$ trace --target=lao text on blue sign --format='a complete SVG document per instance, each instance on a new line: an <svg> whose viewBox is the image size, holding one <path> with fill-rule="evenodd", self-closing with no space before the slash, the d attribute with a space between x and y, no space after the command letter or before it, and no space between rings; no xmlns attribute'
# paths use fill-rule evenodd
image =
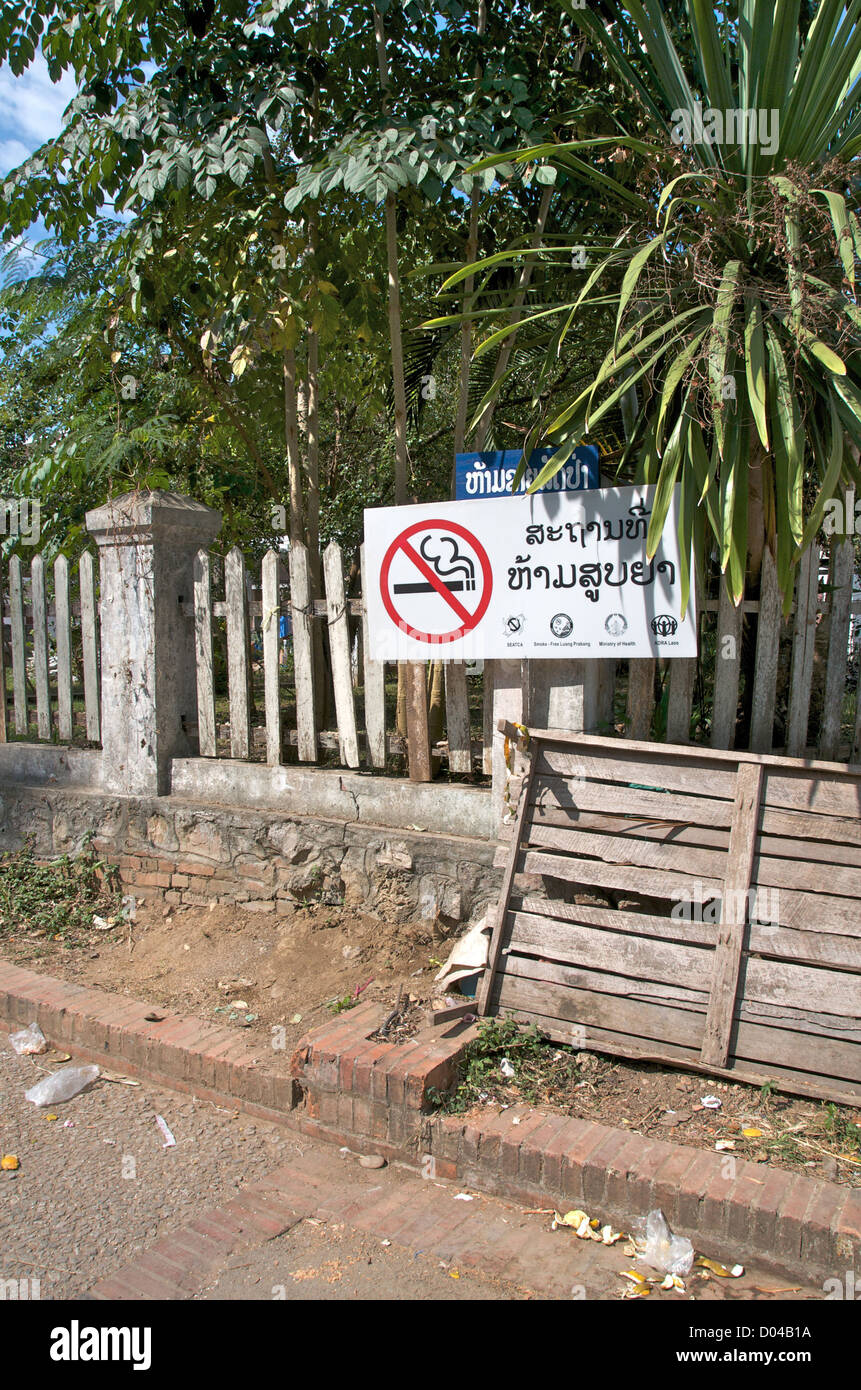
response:
<svg viewBox="0 0 861 1390"><path fill-rule="evenodd" d="M510 494L514 477L522 456L522 450L513 450L456 454L455 495L458 500ZM600 481L598 449L591 445L583 445L574 450L569 459L555 475L538 490L542 492L577 491L599 487ZM533 452L530 456L516 495L525 493L551 458L555 450L544 448Z"/></svg>
<svg viewBox="0 0 861 1390"><path fill-rule="evenodd" d="M681 608L681 578L677 526L680 489L676 488L658 549L650 561L645 554L654 487L628 487L365 510L365 586L371 659L380 661L569 658L692 657L697 651L693 583L686 611Z"/></svg>

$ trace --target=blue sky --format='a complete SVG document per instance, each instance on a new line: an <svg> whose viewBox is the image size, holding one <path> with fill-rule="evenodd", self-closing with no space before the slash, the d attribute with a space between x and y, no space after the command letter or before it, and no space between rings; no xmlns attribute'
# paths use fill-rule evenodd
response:
<svg viewBox="0 0 861 1390"><path fill-rule="evenodd" d="M61 130L63 111L77 91L73 75L67 74L57 85L51 81L43 58L38 54L30 67L19 77L15 77L7 65L0 66L0 175L6 174L43 143Z"/></svg>

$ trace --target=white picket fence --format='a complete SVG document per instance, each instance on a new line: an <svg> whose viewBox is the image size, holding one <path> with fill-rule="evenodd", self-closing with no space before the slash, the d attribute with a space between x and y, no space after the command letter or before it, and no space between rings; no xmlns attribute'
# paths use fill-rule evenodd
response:
<svg viewBox="0 0 861 1390"><path fill-rule="evenodd" d="M223 574L223 597L213 595L214 558L204 550L196 555L194 601L184 606L196 655L199 750L202 756L247 760L262 756L272 765L297 757L300 762L335 761L348 768L404 770L405 741L396 732L392 696L397 668L389 668L390 695L387 713L385 666L369 659L364 605L360 592L347 597L342 552L333 542L321 558L325 598L313 599L307 548L293 544L288 560L270 549L253 577L237 547L216 565ZM800 564L789 623L783 623L773 561L766 555L760 597L734 609L726 594L701 602L700 634L713 636L718 653L701 712L712 747L733 747L739 703L743 613L758 614L749 749L861 762L861 701L846 702L850 628L861 601L852 597L853 542L834 540L827 554L812 546ZM78 563L79 597L71 597L69 562L58 557L49 576L43 558L35 555L27 577L17 556L10 559L2 606L4 640L0 645L0 742L12 726L15 737L67 743L80 736L99 742L99 626L93 558L86 552ZM584 663L590 685L589 726L646 741L656 734L655 661ZM491 774L495 662L485 662L482 683L472 684L473 698L480 694L480 727L471 733L468 673L462 663L445 664L445 738L433 749L440 763L456 775ZM680 659L667 662L668 694L660 735L672 743L690 742L698 662ZM226 639L228 715L218 723L213 656L214 633L223 622ZM294 717L288 722L287 678L279 660L279 619L283 612L292 618ZM314 659L315 624L327 625L329 698L321 702ZM252 628L262 633L263 721L254 706ZM778 721L785 733L773 744L779 690L787 689L788 708ZM335 728L321 728L316 714L322 703L334 709ZM73 672L79 672L77 709L73 708ZM624 717L619 714L622 681L627 681ZM810 720L813 691L818 690L816 720ZM45 591L49 577L53 579L53 601ZM359 639L351 643L350 617Z"/></svg>
<svg viewBox="0 0 861 1390"><path fill-rule="evenodd" d="M220 754L213 661L213 620L226 620L230 757L246 761L251 756L254 743L251 708L251 624L258 619L262 629L266 761L273 766L284 760L287 745L295 746L300 762L312 763L336 749L341 765L385 770L392 756L404 753L404 742L386 722L385 664L370 660L366 616L362 595L347 597L342 551L334 541L321 557L325 598L313 599L308 551L304 545L292 544L286 567L282 556L271 549L263 558L259 586L252 585L242 553L235 546L224 559L224 599L213 598L212 559L204 549L196 556L194 602L185 611L193 618L197 673L199 747L201 756L214 757ZM484 741L471 741L466 667L459 662L445 667L446 737L433 751L457 775L474 771L474 757L482 771L491 771L483 750L491 744L492 699L489 681L484 687ZM328 631L329 671L337 729L318 728L319 693L315 688L314 623L325 623ZM295 698L295 726L284 727L283 675L279 657L279 622L282 613L291 617ZM349 617L358 619L358 671L355 678ZM363 728L357 716L356 686L362 689L364 713ZM258 588L261 598L249 597Z"/></svg>
<svg viewBox="0 0 861 1390"><path fill-rule="evenodd" d="M52 741L55 734L62 744L74 739L76 723L81 726L88 742L100 742L99 644L98 613L93 556L85 551L78 562L79 598L71 599L69 560L60 555L52 566L53 602L46 595L47 570L42 555L33 556L29 576L25 576L20 558L14 555L8 563L8 589L3 593L2 575L0 581L2 622L0 648L0 742L7 742L9 727L7 663L11 660L14 733L21 738L31 737L32 686L35 690L36 735L39 741ZM81 672L84 712L74 711L73 671L76 666Z"/></svg>

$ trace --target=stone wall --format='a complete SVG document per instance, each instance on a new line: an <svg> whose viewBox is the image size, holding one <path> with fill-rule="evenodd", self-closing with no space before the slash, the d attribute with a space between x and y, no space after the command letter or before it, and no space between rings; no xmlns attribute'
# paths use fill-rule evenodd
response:
<svg viewBox="0 0 861 1390"><path fill-rule="evenodd" d="M140 898L160 898L173 905L207 906L213 902L235 904L247 911L288 915L303 901L342 905L388 921L437 920L448 927L476 920L498 895L502 872L493 868L494 841L440 834L427 830L395 830L357 821L317 818L269 809L200 803L175 796L127 797L71 786L39 786L5 783L0 796L0 852L16 851L29 842L38 857L49 858L78 851L89 832L100 855L118 867L129 892Z"/></svg>

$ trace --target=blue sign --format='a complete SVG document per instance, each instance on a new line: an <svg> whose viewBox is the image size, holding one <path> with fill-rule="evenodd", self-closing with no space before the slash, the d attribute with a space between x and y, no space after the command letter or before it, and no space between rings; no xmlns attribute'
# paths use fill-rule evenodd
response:
<svg viewBox="0 0 861 1390"><path fill-rule="evenodd" d="M464 453L456 455L456 501L479 497L499 496L511 492L513 479L523 451L515 450ZM598 449L591 445L582 445L575 449L560 470L540 488L538 492L575 491L600 487ZM531 453L517 492L524 494L555 452L552 448L542 448Z"/></svg>

